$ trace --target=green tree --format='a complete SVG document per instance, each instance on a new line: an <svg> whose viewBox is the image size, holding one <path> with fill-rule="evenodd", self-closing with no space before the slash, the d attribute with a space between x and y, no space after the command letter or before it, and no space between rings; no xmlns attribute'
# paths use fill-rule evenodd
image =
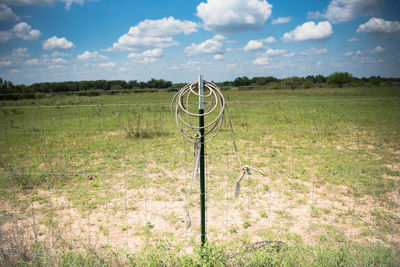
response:
<svg viewBox="0 0 400 267"><path fill-rule="evenodd" d="M354 78L353 77L350 73L346 72L335 72L333 73L327 77L327 81L326 79L327 84L336 85L340 87L344 85L345 84L350 83L352 82Z"/></svg>
<svg viewBox="0 0 400 267"><path fill-rule="evenodd" d="M284 87L288 87L292 89L294 89L300 85L302 84L303 80L300 78L296 76L294 76L286 78L281 82Z"/></svg>
<svg viewBox="0 0 400 267"><path fill-rule="evenodd" d="M371 85L375 86L379 86L381 84L382 80L380 76L371 76L369 79L368 83Z"/></svg>
<svg viewBox="0 0 400 267"><path fill-rule="evenodd" d="M246 76L242 76L244 77L239 77L234 80L234 86L247 86L251 84L251 80Z"/></svg>

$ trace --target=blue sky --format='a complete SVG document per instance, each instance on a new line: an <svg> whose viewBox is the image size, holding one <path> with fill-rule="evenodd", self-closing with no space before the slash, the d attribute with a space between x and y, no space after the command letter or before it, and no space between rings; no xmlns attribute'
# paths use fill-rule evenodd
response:
<svg viewBox="0 0 400 267"><path fill-rule="evenodd" d="M377 75L388 77L400 77L400 0L330 0L326 1L252 0L200 0L196 1L156 0L141 1L125 0L0 0L0 77L17 84L50 81L113 79L145 81L152 78L161 78L177 82L184 82L195 80L198 74L204 74L206 79L217 81L231 80L239 76L274 76L279 77L315 75L320 74L327 75L336 71L347 71L358 77Z"/></svg>

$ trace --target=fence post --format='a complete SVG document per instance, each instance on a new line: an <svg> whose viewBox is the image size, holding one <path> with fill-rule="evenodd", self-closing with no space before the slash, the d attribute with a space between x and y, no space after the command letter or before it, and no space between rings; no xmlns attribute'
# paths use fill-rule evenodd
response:
<svg viewBox="0 0 400 267"><path fill-rule="evenodd" d="M205 218L205 166L204 161L205 163L204 152L204 116L199 116L200 138L201 145L200 152L200 190L200 202L201 224L201 244L204 245L206 241ZM203 75L199 75L198 79L199 99L199 114L204 114L204 102L203 98L204 92L204 86Z"/></svg>

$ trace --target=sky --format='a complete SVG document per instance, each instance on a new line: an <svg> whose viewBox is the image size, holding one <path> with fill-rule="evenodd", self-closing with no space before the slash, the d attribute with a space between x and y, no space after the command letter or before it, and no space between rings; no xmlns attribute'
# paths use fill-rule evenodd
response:
<svg viewBox="0 0 400 267"><path fill-rule="evenodd" d="M0 0L0 77L16 84L30 84L38 82L94 80L131 80L146 81L152 78L169 80L175 82L189 82L197 79L198 74L203 74L206 80L219 81L232 80L240 76L274 76L280 78L293 76L328 75L337 71L350 73L358 77L377 75L384 77L400 77L400 0L309 0L305 1L273 0L149 0L145 1L129 0Z"/></svg>

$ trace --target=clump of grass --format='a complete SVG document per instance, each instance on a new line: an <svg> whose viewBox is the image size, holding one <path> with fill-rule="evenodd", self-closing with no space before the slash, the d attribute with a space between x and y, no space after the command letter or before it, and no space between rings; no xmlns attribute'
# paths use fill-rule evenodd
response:
<svg viewBox="0 0 400 267"><path fill-rule="evenodd" d="M264 219L268 218L268 214L267 211L263 210L262 209L259 213L259 214L261 218L266 218Z"/></svg>
<svg viewBox="0 0 400 267"><path fill-rule="evenodd" d="M265 241L252 245L243 246L223 244L219 245L209 242L204 245L196 245L192 253L185 253L180 246L173 247L168 242L159 241L151 245L147 246L138 252L133 253L116 250L104 245L102 251L89 248L82 251L62 250L56 254L52 254L51 250L38 250L43 251L40 255L26 251L13 257L5 256L4 251L0 251L0 265L9 265L50 266L400 266L400 250L395 247L386 247L382 245L364 245L353 243L345 243L340 245L310 246L299 244L291 246L285 245L280 242Z"/></svg>

